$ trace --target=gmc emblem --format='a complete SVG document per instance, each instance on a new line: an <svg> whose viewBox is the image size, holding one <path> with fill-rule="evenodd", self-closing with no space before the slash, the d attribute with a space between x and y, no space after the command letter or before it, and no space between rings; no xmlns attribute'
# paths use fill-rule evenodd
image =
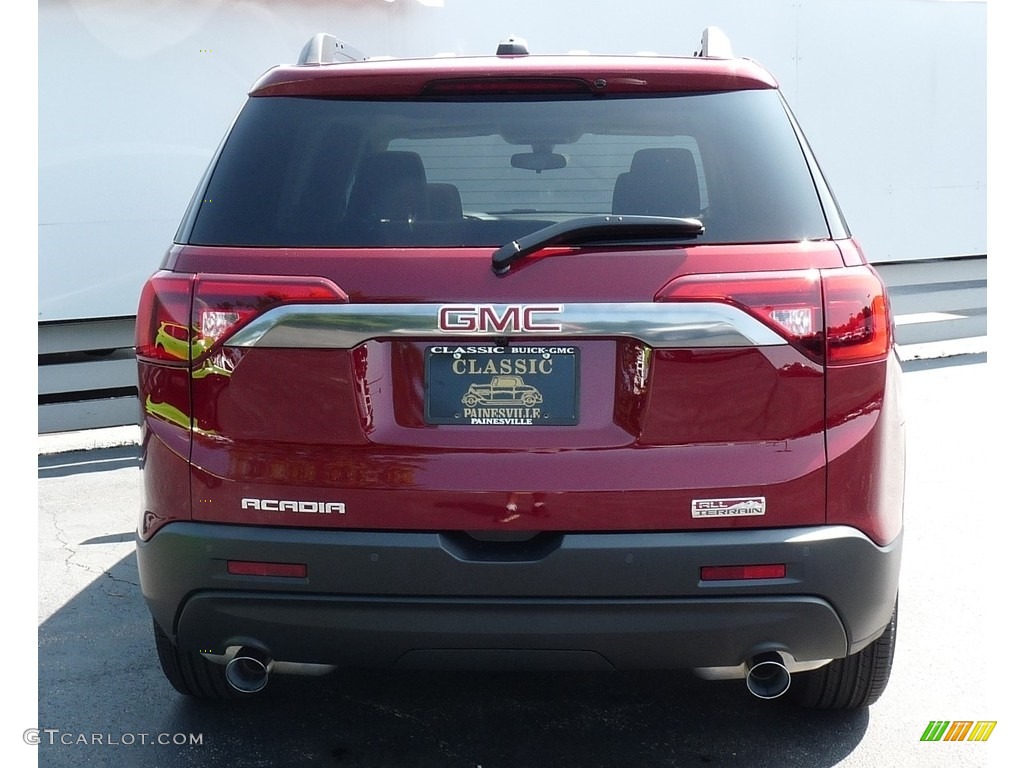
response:
<svg viewBox="0 0 1024 768"><path fill-rule="evenodd" d="M560 323L545 322L538 316L562 313L564 305L508 305L499 310L493 305L445 305L438 310L438 329L445 333L477 334L542 333L557 333L563 329Z"/></svg>

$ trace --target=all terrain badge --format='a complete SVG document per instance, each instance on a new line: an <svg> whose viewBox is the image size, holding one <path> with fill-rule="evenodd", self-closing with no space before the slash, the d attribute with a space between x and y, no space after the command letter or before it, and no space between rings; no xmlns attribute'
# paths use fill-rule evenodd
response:
<svg viewBox="0 0 1024 768"><path fill-rule="evenodd" d="M700 499L691 501L691 512L693 518L725 517L754 516L765 515L766 503L765 497L738 497L736 498L712 499Z"/></svg>

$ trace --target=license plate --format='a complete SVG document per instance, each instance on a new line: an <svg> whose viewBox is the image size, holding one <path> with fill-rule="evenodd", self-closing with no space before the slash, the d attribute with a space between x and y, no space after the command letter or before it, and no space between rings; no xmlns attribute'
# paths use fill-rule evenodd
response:
<svg viewBox="0 0 1024 768"><path fill-rule="evenodd" d="M578 347L513 346L431 347L427 349L425 379L425 421L429 424L524 427L533 426L575 425L579 422Z"/></svg>

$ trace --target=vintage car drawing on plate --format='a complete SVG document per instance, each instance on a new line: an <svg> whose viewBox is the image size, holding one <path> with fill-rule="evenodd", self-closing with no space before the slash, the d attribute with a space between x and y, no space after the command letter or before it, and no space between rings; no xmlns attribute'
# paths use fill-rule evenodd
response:
<svg viewBox="0 0 1024 768"><path fill-rule="evenodd" d="M463 404L470 407L480 404L491 405L510 404L532 406L543 402L543 397L536 387L526 384L520 376L507 375L492 377L490 383L484 384L477 383L471 384L469 389L462 399Z"/></svg>

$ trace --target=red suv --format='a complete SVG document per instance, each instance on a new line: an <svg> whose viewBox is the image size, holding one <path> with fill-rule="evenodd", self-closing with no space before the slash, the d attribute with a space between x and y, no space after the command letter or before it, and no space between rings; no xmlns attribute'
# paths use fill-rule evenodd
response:
<svg viewBox="0 0 1024 768"><path fill-rule="evenodd" d="M163 671L177 691L197 697L229 697L260 690L272 672L318 672L338 667L632 669L689 669L706 678L743 678L757 697L788 697L821 709L871 705L886 686L893 660L902 530L904 428L890 307L884 286L859 249L775 80L758 64L731 56L711 32L695 57L530 55L520 41L503 42L495 56L368 61L327 34L311 39L297 65L273 68L259 79L201 182L163 263L144 288L138 313L137 350L143 418L144 497L138 531L138 563Z"/></svg>

